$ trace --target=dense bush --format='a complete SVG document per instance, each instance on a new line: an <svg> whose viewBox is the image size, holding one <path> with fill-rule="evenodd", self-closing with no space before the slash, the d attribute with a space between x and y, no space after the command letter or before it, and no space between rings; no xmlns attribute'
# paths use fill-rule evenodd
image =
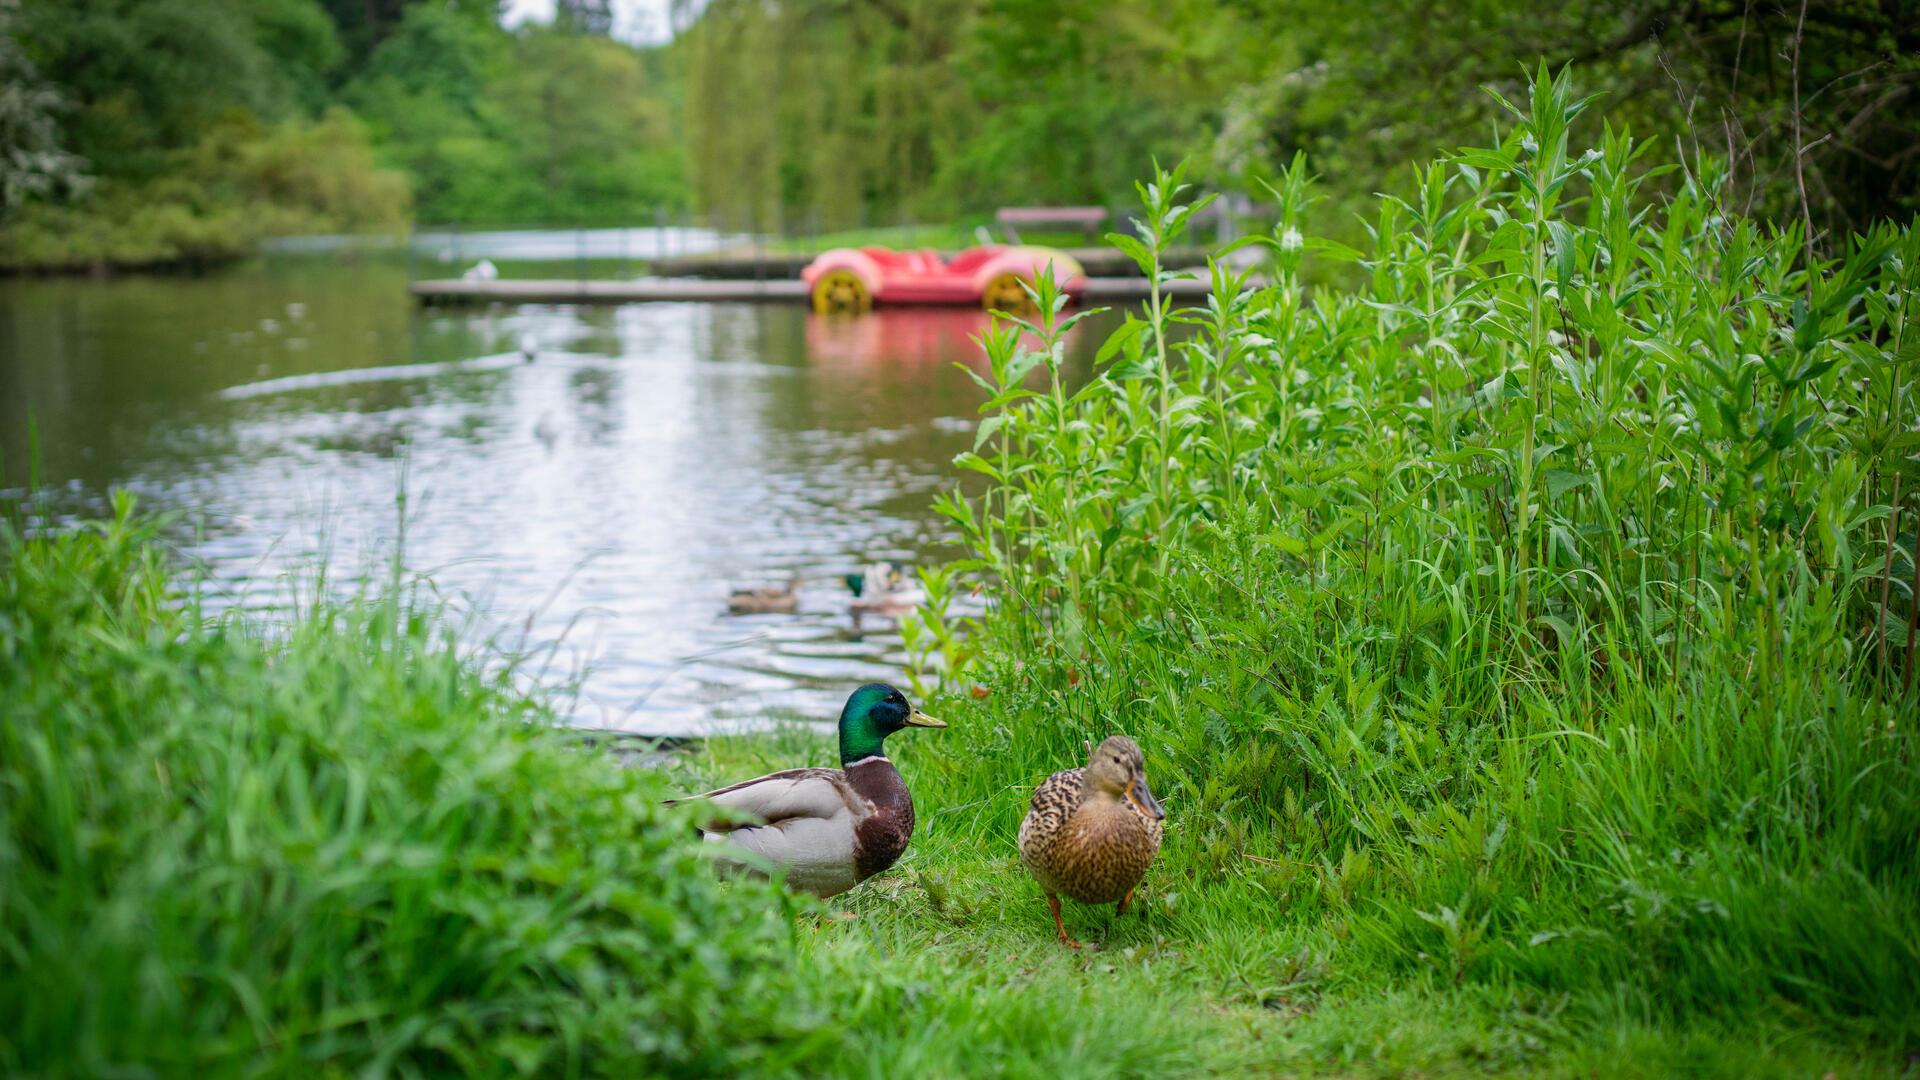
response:
<svg viewBox="0 0 1920 1080"><path fill-rule="evenodd" d="M716 1074L774 1067L767 1055L798 1035L820 1036L818 1011L793 976L790 910L774 891L749 882L721 885L693 849L687 823L659 810L659 779L569 748L526 700L455 645L434 613L403 598L311 608L271 631L241 615L210 621L164 566L150 530L122 505L112 523L30 539L0 531L0 1071L12 1075L348 1074Z"/></svg>
<svg viewBox="0 0 1920 1080"><path fill-rule="evenodd" d="M29 203L8 218L0 237L0 270L70 270L106 266L130 267L207 264L250 254L264 238L282 235L345 232L395 232L405 227L411 207L408 185L402 174L376 166L363 126L345 110L332 110L316 121L264 126L243 112L210 129L182 157L175 173L152 181L103 181L88 199L71 203Z"/></svg>
<svg viewBox="0 0 1920 1080"><path fill-rule="evenodd" d="M1366 251L1306 238L1313 188L1299 160L1281 181L1266 281L1247 289L1220 266L1208 306L1175 312L1159 293L1107 340L1095 378L1078 390L1064 380L1058 343L1072 319L1043 282L1038 319L992 332L978 449L958 461L986 482L941 499L971 558L931 575L932 605L909 637L930 662L971 670L987 699L940 744L955 800L983 802L1002 841L1023 812L1017 778L1079 758L1084 740L1122 729L1140 738L1173 814L1167 874L1236 886L1280 922L1309 917L1340 940L1342 970L1429 971L1434 978L1570 992L1619 1016L1788 1013L1862 1031L1897 1048L1920 1034L1920 766L1915 759L1913 562L1920 229L1880 225L1815 263L1799 227L1767 228L1722 206L1717 162L1690 160L1667 199L1644 197L1643 145L1611 128L1591 151L1568 145L1584 101L1543 69L1497 145L1468 148L1417 172L1416 191L1381 201ZM1115 237L1152 275L1191 214L1176 171L1145 187L1139 241ZM1300 277L1310 257L1353 263L1358 287L1307 290ZM993 601L967 633L941 613L968 582Z"/></svg>

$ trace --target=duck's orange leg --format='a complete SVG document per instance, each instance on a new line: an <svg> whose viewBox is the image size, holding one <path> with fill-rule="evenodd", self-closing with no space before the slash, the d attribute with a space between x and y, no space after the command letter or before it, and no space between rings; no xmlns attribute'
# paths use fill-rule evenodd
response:
<svg viewBox="0 0 1920 1080"><path fill-rule="evenodd" d="M1056 927L1060 943L1068 948L1081 949L1081 943L1069 936L1066 930L1062 919L1060 902L1055 894L1048 893L1047 898Z"/></svg>
<svg viewBox="0 0 1920 1080"><path fill-rule="evenodd" d="M1134 895L1134 889L1129 889L1118 903L1116 911L1116 916L1123 916L1128 908Z"/></svg>

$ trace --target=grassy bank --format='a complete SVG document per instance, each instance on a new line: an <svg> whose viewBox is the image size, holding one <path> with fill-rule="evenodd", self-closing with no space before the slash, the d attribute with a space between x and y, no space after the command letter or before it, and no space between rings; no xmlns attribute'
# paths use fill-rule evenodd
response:
<svg viewBox="0 0 1920 1080"><path fill-rule="evenodd" d="M1729 947L1708 937L1695 955L1650 954L1643 978L1541 977L1499 959L1515 948L1474 918L1450 940L1414 913L1402 890L1426 866L1361 855L1287 854L1288 829L1230 852L1217 839L1234 815L1201 816L1193 779L1155 762L1177 822L1135 917L1070 910L1087 952L1059 949L1037 890L1016 868L1011 840L1030 784L1073 753L1037 750L1075 715L1036 693L1000 689L984 701L945 701L955 728L892 745L922 805L922 826L904 863L826 909L747 881L719 883L661 797L717 780L832 758L831 743L811 730L713 741L659 773L626 770L546 727L543 709L482 669L436 608L401 593L306 611L292 622L204 617L146 521L124 514L114 522L0 545L0 1064L9 1075L778 1075L1060 1076L1569 1074L1742 1076L1899 1075L1912 1044L1900 1002L1889 996L1839 1019L1768 990L1676 1006L1647 990ZM1859 908L1840 895L1820 928L1787 925L1817 962L1849 957L1849 943L1899 948L1897 922L1849 923ZM1582 879L1527 887L1565 911Z"/></svg>
<svg viewBox="0 0 1920 1080"><path fill-rule="evenodd" d="M1171 792L1169 843L1147 879L1138 915L1067 906L1068 927L1089 946L1076 954L1058 946L1042 893L1019 867L1013 842L1026 796L1057 760L974 755L1013 725L1035 725L1035 711L948 703L953 729L888 743L921 807L921 824L907 856L893 871L832 902L838 917L806 924L799 964L823 978L850 972L908 988L910 1005L897 1020L868 1028L835 1058L834 1068L849 1075L891 1075L904 1066L933 1076L1434 1076L1513 1075L1639 1077L1866 1077L1909 1075L1914 1042L1855 1024L1831 1024L1776 999L1766 1008L1677 1009L1649 1000L1636 984L1584 977L1543 986L1530 972L1477 963L1478 953L1504 950L1472 913L1456 948L1404 901L1347 866L1353 895L1339 894L1339 859L1289 861L1248 850L1221 857L1183 785L1162 768L1155 785ZM675 768L688 787L802 764L833 765L833 742L812 730L796 729L773 735L712 740ZM1374 862L1373 878L1409 872ZM1649 954L1653 977L1671 964Z"/></svg>
<svg viewBox="0 0 1920 1080"><path fill-rule="evenodd" d="M782 895L751 883L721 886L687 843L687 824L661 812L659 777L621 771L553 735L542 712L455 640L440 610L404 591L341 606L311 605L290 623L207 617L165 562L150 523L130 515L125 501L116 521L25 541L13 525L0 534L0 1069L9 1076L676 1074L780 1070L793 1040L819 1035L822 1009L794 986L791 919ZM770 1006L792 995L793 1014Z"/></svg>

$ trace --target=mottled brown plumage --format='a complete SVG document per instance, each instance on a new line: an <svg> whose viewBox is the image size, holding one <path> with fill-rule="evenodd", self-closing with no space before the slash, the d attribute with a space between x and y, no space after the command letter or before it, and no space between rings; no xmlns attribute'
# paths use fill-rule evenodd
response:
<svg viewBox="0 0 1920 1080"><path fill-rule="evenodd" d="M1113 735L1092 751L1087 766L1055 773L1037 788L1017 839L1022 861L1046 894L1062 944L1080 947L1066 932L1060 914L1058 894L1089 904L1117 903L1123 915L1133 892L1160 848L1164 813L1148 788L1140 749L1130 738Z"/></svg>

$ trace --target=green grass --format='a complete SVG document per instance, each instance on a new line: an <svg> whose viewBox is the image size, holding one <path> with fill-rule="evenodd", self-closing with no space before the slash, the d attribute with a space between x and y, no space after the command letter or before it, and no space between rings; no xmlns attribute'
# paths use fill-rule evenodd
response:
<svg viewBox="0 0 1920 1080"><path fill-rule="evenodd" d="M748 882L723 887L687 842L688 823L659 809L663 786L655 775L621 771L553 733L541 708L480 667L438 611L407 590L344 605L307 606L290 624L205 616L165 567L152 527L122 502L115 521L49 536L0 532L0 997L0 1071L10 1076L297 1075L707 1074L778 1069L791 1043L819 1034L818 1009L786 1014L767 1005L793 992L791 919L783 896Z"/></svg>
<svg viewBox="0 0 1920 1080"><path fill-rule="evenodd" d="M1599 984L1548 990L1517 973L1456 980L1444 963L1399 957L1374 940L1406 911L1317 899L1312 868L1292 876L1248 852L1226 870L1211 865L1195 839L1206 827L1171 800L1169 844L1147 879L1138 916L1067 905L1069 927L1089 946L1079 954L1059 947L1042 894L1016 863L1013 838L1030 784L999 759L982 769L971 756L984 730L1018 715L979 706L953 713L950 731L897 735L889 744L921 806L921 826L906 857L891 871L829 904L841 917L810 922L800 967L823 978L873 977L921 988L902 1023L869 1028L835 1065L836 1071L881 1075L903 1060L925 1075L966 1076L997 1069L1024 1076L1313 1075L1348 1076L1554 1075L1779 1077L1900 1075L1906 1063L1898 1040L1890 1045L1786 1011L1682 1016L1656 1008L1632 988ZM808 729L710 741L678 766L688 786L804 764L832 764L832 741ZM1062 762L1030 761L1023 768L1035 775Z"/></svg>

